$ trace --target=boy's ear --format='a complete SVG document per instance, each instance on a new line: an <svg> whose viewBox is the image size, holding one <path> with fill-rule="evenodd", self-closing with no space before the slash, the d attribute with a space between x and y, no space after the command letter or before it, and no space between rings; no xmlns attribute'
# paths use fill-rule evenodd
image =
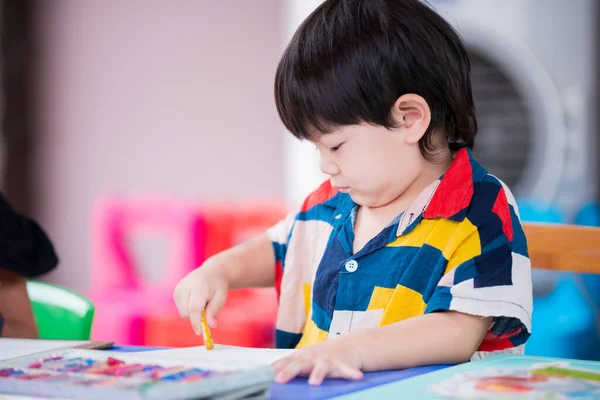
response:
<svg viewBox="0 0 600 400"><path fill-rule="evenodd" d="M423 97L415 94L405 94L397 99L392 108L391 114L395 121L398 128L401 128L404 133L404 140L409 144L415 144L422 138L430 124L431 120L431 112L428 104Z"/></svg>

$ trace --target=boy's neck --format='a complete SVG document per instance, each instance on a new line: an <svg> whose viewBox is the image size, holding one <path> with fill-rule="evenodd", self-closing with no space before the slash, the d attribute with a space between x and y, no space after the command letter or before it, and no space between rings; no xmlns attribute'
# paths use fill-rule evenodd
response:
<svg viewBox="0 0 600 400"><path fill-rule="evenodd" d="M388 220L391 221L410 206L424 189L440 178L449 168L453 161L453 156L449 151L447 155L443 157L443 161L437 161L434 163L425 161L425 167L422 171L406 190L395 199L387 204L383 206L373 208L367 207L360 207L365 211L378 219Z"/></svg>

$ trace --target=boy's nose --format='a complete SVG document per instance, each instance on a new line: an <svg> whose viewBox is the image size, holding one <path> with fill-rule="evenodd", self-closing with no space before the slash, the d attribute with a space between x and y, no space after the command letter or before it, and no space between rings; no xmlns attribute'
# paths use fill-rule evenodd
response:
<svg viewBox="0 0 600 400"><path fill-rule="evenodd" d="M330 176L334 176L340 173L340 170L338 166L330 160L329 161L328 157L321 156L320 159L320 168L321 172L325 174Z"/></svg>

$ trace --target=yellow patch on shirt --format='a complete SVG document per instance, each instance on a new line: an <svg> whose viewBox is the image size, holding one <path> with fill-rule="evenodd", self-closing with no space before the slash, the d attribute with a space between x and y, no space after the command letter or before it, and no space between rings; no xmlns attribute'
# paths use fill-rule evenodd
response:
<svg viewBox="0 0 600 400"><path fill-rule="evenodd" d="M421 294L411 289L401 285L398 285L394 290L394 291L389 302L385 308L379 326L382 326L394 323L423 314L427 306L423 299Z"/></svg>
<svg viewBox="0 0 600 400"><path fill-rule="evenodd" d="M313 321L310 318L306 323L302 337L298 344L295 348L300 348L316 344L322 342L326 340L328 336L328 332L319 329Z"/></svg>

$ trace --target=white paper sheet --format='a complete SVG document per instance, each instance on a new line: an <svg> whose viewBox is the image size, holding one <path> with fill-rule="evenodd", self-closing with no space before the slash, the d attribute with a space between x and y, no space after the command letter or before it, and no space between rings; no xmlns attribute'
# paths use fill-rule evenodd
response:
<svg viewBox="0 0 600 400"><path fill-rule="evenodd" d="M295 350L283 349L274 349L252 348L220 345L216 345L213 349L209 351L203 346L150 351L134 353L136 357L150 358L157 361L161 359L187 361L211 369L249 369L270 364L291 354Z"/></svg>
<svg viewBox="0 0 600 400"><path fill-rule="evenodd" d="M90 343L90 341L75 341L53 340L24 339L4 338L0 338L0 361L36 353L43 351L79 346L85 344Z"/></svg>

